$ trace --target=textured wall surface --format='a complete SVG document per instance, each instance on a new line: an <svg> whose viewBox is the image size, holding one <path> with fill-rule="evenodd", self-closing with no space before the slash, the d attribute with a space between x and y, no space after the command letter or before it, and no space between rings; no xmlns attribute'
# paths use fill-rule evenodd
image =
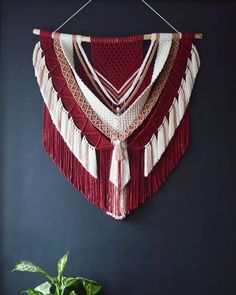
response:
<svg viewBox="0 0 236 295"><path fill-rule="evenodd" d="M69 183L61 174L44 151L41 144L42 100L33 72L31 59L33 48L38 38L32 35L32 29L36 27L52 30L82 5L83 1L25 1L1 0L1 80L0 132L1 136L0 155L1 166L0 191L0 227L1 231L0 294L14 295L41 282L41 278L32 274L11 273L12 266L21 259L30 260L41 265L54 274L57 259L66 251L70 251L69 263L65 273L69 275L79 275L103 282L103 295L215 295L236 294L235 271L235 223L233 224L235 188L233 169L233 146L235 142L235 110L236 104L235 61L235 26L236 2L168 2L151 1L152 5L177 26L180 31L195 31L205 33L205 38L195 43L200 53L202 64L191 98L191 145L186 155L157 195L123 221L115 221L87 202ZM139 1L94 1L78 16L63 28L62 32L90 35L124 35L153 32L170 32L169 27Z"/></svg>

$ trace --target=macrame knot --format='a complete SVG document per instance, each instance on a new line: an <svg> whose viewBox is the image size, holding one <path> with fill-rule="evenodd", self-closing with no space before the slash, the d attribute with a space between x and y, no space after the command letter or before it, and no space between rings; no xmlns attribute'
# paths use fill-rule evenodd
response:
<svg viewBox="0 0 236 295"><path fill-rule="evenodd" d="M118 143L116 147L116 160L119 161L123 161L125 158L124 151L122 146L120 140L118 140Z"/></svg>
<svg viewBox="0 0 236 295"><path fill-rule="evenodd" d="M125 160L125 156L124 149L125 147L121 144L124 143L119 140L113 140L114 148L115 158L117 161L121 161Z"/></svg>

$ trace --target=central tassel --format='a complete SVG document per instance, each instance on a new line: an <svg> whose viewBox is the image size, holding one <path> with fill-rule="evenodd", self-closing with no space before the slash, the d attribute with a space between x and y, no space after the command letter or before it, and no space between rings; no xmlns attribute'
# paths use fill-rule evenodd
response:
<svg viewBox="0 0 236 295"><path fill-rule="evenodd" d="M124 150L123 148L120 140L116 140L118 141L115 144L115 148L114 146L115 152L114 150L115 154L115 157L117 161L123 161L125 158Z"/></svg>
<svg viewBox="0 0 236 295"><path fill-rule="evenodd" d="M112 143L114 147L112 154L112 158L110 170L110 182L112 182L119 190L123 189L130 179L130 171L128 154L127 150L126 143L125 141L121 141L117 139L113 139Z"/></svg>
<svg viewBox="0 0 236 295"><path fill-rule="evenodd" d="M110 203L112 204L109 211L107 213L118 219L124 218L126 214L126 192L125 187L130 179L130 170L128 154L125 140L124 142L117 139L112 140L114 147L112 154L112 157L110 169L110 175L109 179L110 183L110 194L111 198Z"/></svg>

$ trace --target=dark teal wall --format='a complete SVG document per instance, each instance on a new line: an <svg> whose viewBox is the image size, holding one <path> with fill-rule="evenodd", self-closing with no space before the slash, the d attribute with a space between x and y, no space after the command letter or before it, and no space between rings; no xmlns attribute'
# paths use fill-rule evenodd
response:
<svg viewBox="0 0 236 295"><path fill-rule="evenodd" d="M235 224L232 219L235 214L235 183L233 171L233 146L235 142L235 124L236 90L235 27L236 3L192 2L162 2L152 1L152 5L182 31L196 31L205 33L205 39L196 42L202 60L202 64L192 96L191 105L191 146L179 165L157 195L123 221L115 221L87 202L63 177L44 151L41 144L42 100L34 75L31 61L33 48L38 38L31 33L34 27L52 30L82 5L83 1L25 1L1 0L1 94L0 121L1 143L0 147L1 173L0 225L1 231L0 294L13 295L42 281L36 275L11 273L14 263L22 259L30 260L41 265L51 272L55 272L56 261L66 250L71 251L66 274L86 276L102 282L104 295L214 295L235 294ZM95 1L77 17L63 28L63 32L99 35L124 35L153 32L170 32L169 28L139 1Z"/></svg>

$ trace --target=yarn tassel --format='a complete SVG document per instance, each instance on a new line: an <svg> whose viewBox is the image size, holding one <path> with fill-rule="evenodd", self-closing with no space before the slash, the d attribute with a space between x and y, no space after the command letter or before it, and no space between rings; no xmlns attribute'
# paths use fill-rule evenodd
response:
<svg viewBox="0 0 236 295"><path fill-rule="evenodd" d="M185 111L187 103L185 100L185 98L184 93L182 88L181 86L178 94L178 100L179 116L179 117L180 122L183 117L185 112Z"/></svg>
<svg viewBox="0 0 236 295"><path fill-rule="evenodd" d="M34 49L33 54L32 60L34 68L37 62L37 60L39 56L38 55L40 48L40 42L37 42Z"/></svg>
<svg viewBox="0 0 236 295"><path fill-rule="evenodd" d="M119 187L119 175L118 170L119 172L118 166L120 162L121 167L120 180L120 189L123 189L130 179L130 174L129 159L127 150L126 145L124 142L120 142L119 140L114 140L113 145L114 143L114 145L111 162L110 171L110 181L117 187ZM122 147L122 151L120 150Z"/></svg>
<svg viewBox="0 0 236 295"><path fill-rule="evenodd" d="M144 176L148 176L148 175L151 171L157 162L158 160L158 145L156 135L155 137L154 133L150 141L144 148L144 164L145 162L144 169Z"/></svg>
<svg viewBox="0 0 236 295"><path fill-rule="evenodd" d="M191 75L191 71L188 69L186 73L185 79L186 83L186 88L187 92L188 100L189 101L191 94L193 86L192 76Z"/></svg>
<svg viewBox="0 0 236 295"><path fill-rule="evenodd" d="M179 125L180 121L179 109L179 105L177 100L175 97L174 101L173 106L175 110L175 119L176 123L175 121L176 125L176 129Z"/></svg>
<svg viewBox="0 0 236 295"><path fill-rule="evenodd" d="M67 126L69 123L68 117L68 113L62 108L61 109L61 128L60 132L62 136L65 140L67 142L68 142L67 139Z"/></svg>
<svg viewBox="0 0 236 295"><path fill-rule="evenodd" d="M66 137L66 141L68 145L68 147L71 148L69 149L73 151L73 141L74 137L73 130L75 128L74 123L72 117L68 120L68 123Z"/></svg>
<svg viewBox="0 0 236 295"><path fill-rule="evenodd" d="M158 130L157 141L157 145L158 159L160 159L162 155L165 150L166 146L165 139L166 137L165 132L164 125L163 122Z"/></svg>
<svg viewBox="0 0 236 295"><path fill-rule="evenodd" d="M173 104L169 112L169 141L171 140L177 127L177 118L176 109L174 105L175 104Z"/></svg>
<svg viewBox="0 0 236 295"><path fill-rule="evenodd" d="M61 99L59 99L55 105L54 104L55 109L52 113L52 119L59 132L61 132L61 128L62 116L62 106Z"/></svg>
<svg viewBox="0 0 236 295"><path fill-rule="evenodd" d="M148 175L152 169L152 160L151 149L151 145L149 141L145 146L144 149L144 157L145 161L144 170L144 176L148 176Z"/></svg>
<svg viewBox="0 0 236 295"><path fill-rule="evenodd" d="M126 143L118 140L113 141L114 146L113 150L112 155L109 180L110 182L109 187L110 205L107 214L111 215L115 218L120 219L125 217L126 211L126 198L125 187L130 179L130 172L128 152L127 153Z"/></svg>
<svg viewBox="0 0 236 295"><path fill-rule="evenodd" d="M198 68L200 68L201 64L200 57L197 49L195 45L193 44L192 43L192 48L194 53L196 57L197 63Z"/></svg>
<svg viewBox="0 0 236 295"><path fill-rule="evenodd" d="M96 149L90 145L88 145L88 160L89 158L88 165L88 169L87 169L92 176L96 178L97 178L97 164L96 153Z"/></svg>
<svg viewBox="0 0 236 295"><path fill-rule="evenodd" d="M72 150L75 156L78 160L79 161L81 162L81 134L80 132L76 127L73 131L73 148Z"/></svg>
<svg viewBox="0 0 236 295"><path fill-rule="evenodd" d="M158 156L157 143L157 138L154 133L151 140L151 145L152 161L152 166L155 166L158 160Z"/></svg>
<svg viewBox="0 0 236 295"><path fill-rule="evenodd" d="M81 143L81 164L86 168L84 169L88 170L88 160L89 162L88 155L88 143L85 137L83 137Z"/></svg>
<svg viewBox="0 0 236 295"><path fill-rule="evenodd" d="M39 72L39 68L40 62L42 58L42 51L39 45L38 47L36 43L36 45L33 53L33 63L35 71L35 76L37 77Z"/></svg>

